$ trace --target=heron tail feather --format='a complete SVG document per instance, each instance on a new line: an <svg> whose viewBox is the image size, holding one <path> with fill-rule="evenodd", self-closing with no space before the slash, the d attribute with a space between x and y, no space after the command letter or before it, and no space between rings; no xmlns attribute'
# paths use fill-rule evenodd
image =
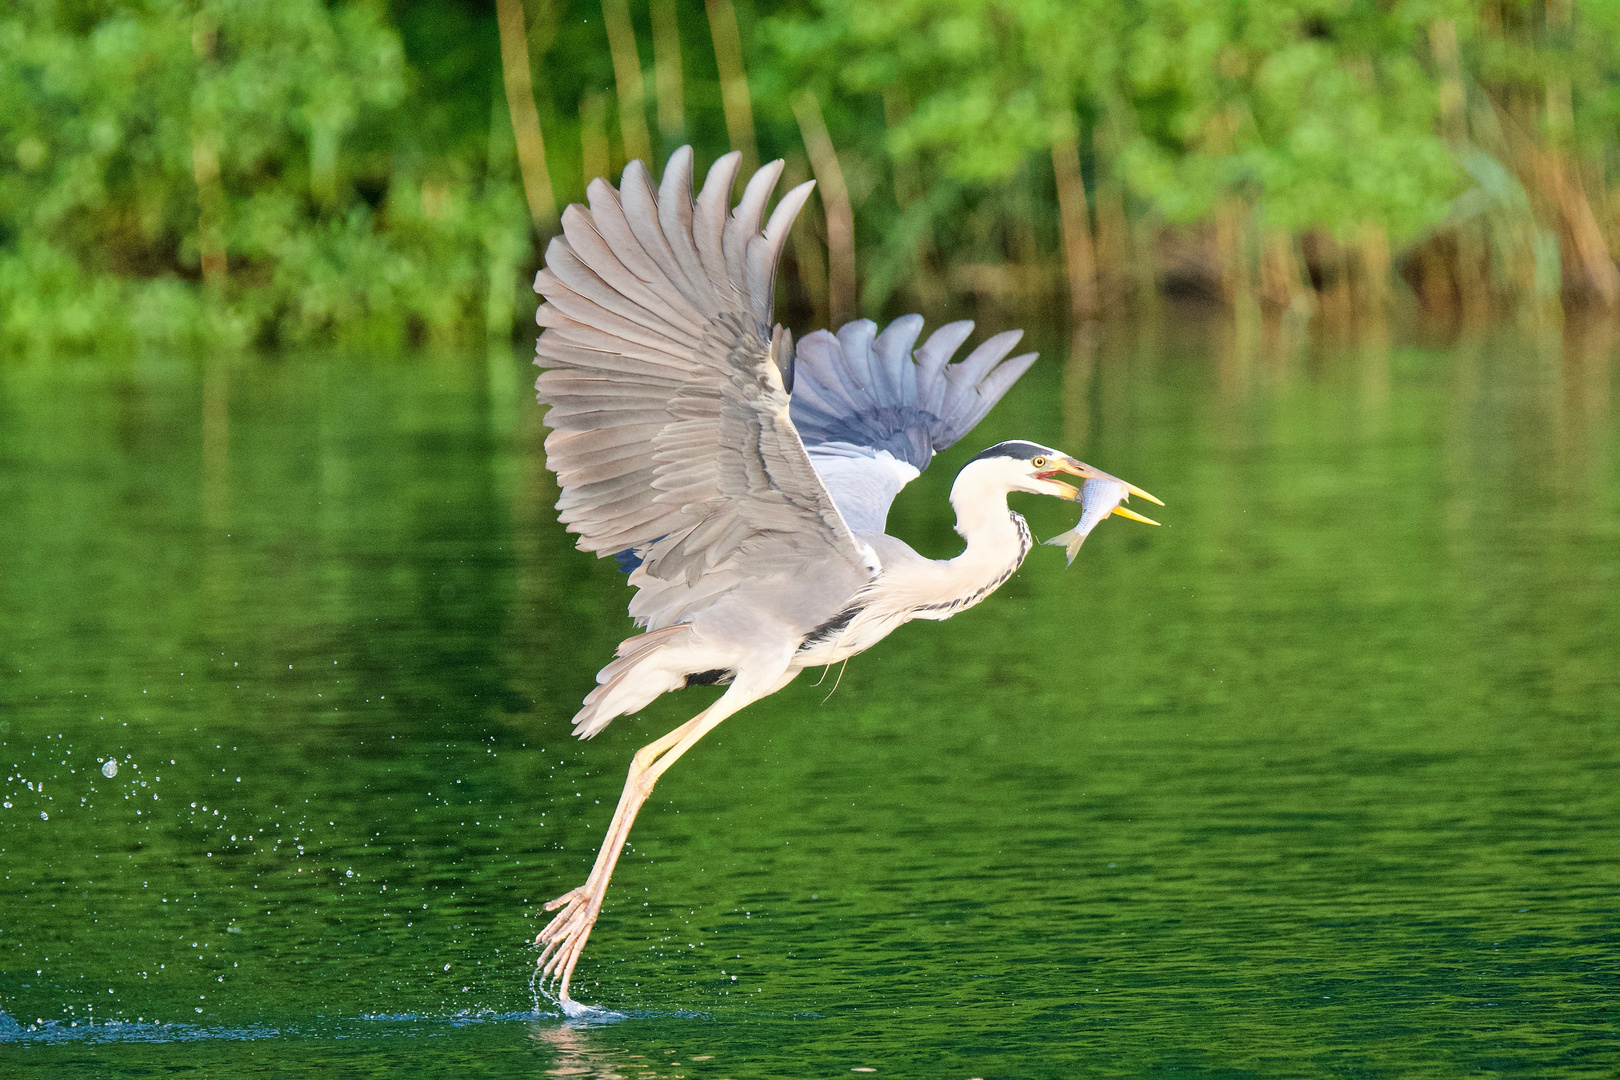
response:
<svg viewBox="0 0 1620 1080"><path fill-rule="evenodd" d="M685 685L690 666L682 656L691 636L691 627L685 623L633 636L621 642L616 651L616 658L597 674L598 686L587 695L580 710L573 719L575 737L589 739L601 731L616 717L642 709L660 695Z"/></svg>

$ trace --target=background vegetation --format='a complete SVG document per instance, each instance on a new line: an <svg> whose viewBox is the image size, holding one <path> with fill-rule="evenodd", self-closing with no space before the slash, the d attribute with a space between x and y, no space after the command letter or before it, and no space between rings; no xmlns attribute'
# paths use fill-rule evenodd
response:
<svg viewBox="0 0 1620 1080"><path fill-rule="evenodd" d="M583 199L586 180L692 141L703 164L734 146L751 161L784 156L790 179L815 175L822 193L798 230L783 283L796 315L821 319L962 302L1064 303L1078 319L1132 309L1167 293L1196 295L1243 312L1348 321L1409 297L1443 318L1619 305L1620 4L1587 0L808 0L499 0L499 4L296 0L16 0L0 18L0 348L35 354L156 344L263 344L324 340L381 345L508 340L534 305L526 286L563 203Z"/></svg>

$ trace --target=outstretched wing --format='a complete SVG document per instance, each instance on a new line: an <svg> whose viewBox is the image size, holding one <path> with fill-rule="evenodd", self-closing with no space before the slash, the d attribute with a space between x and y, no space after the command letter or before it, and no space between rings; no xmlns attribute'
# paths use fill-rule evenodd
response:
<svg viewBox="0 0 1620 1080"><path fill-rule="evenodd" d="M974 329L971 321L954 322L941 327L912 352L923 325L922 316L910 315L895 319L880 335L870 319L848 323L834 335L824 330L801 340L793 368L791 417L819 474L846 521L857 532L883 533L889 508L900 489L927 467L935 452L950 447L972 429L1037 358L1034 352L1003 361L1023 334L1012 330L987 339L958 364L948 362Z"/></svg>
<svg viewBox="0 0 1620 1080"><path fill-rule="evenodd" d="M740 156L730 153L714 164L695 202L692 193L692 152L688 146L672 155L657 193L639 160L626 167L619 192L599 178L588 188L589 208L571 205L562 217L563 236L552 241L534 288L545 298L536 318L545 329L537 342L538 398L548 405L547 463L563 488L557 509L582 549L604 555L630 551L640 562L629 579L638 589L630 614L653 629L680 621L743 582L826 573L860 584L875 573L875 557L850 531L812 465L791 421L783 375L792 363L785 335L772 335L770 316L776 264L785 238L812 185L802 184L783 197L761 233L762 211L783 167L778 160L752 176L734 213L726 214Z"/></svg>

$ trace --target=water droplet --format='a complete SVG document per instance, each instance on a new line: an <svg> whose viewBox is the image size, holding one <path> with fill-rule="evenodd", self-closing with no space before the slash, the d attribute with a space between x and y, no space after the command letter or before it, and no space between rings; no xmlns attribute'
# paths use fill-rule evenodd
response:
<svg viewBox="0 0 1620 1080"><path fill-rule="evenodd" d="M105 777L111 778L117 775L118 767L116 760L109 759L102 765L101 772Z"/></svg>
<svg viewBox="0 0 1620 1080"><path fill-rule="evenodd" d="M40 816L42 820L48 820L49 818L48 813L44 811L40 811Z"/></svg>

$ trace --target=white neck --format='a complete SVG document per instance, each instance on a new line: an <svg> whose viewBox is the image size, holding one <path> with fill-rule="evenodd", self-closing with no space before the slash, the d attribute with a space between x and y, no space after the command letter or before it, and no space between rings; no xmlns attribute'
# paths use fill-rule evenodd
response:
<svg viewBox="0 0 1620 1080"><path fill-rule="evenodd" d="M957 477L949 498L957 517L955 529L967 542L967 549L950 563L995 563L1004 568L1010 562L1021 561L1024 550L1019 520L1010 510L1006 502L1007 490L999 478L973 469L966 469Z"/></svg>
<svg viewBox="0 0 1620 1080"><path fill-rule="evenodd" d="M966 549L954 559L933 562L918 584L929 601L918 604L914 618L943 619L980 602L1015 572L1033 543L1022 517L1009 510L1006 500L1007 488L1003 479L969 467L960 473L949 497L957 516L956 531L966 540Z"/></svg>

